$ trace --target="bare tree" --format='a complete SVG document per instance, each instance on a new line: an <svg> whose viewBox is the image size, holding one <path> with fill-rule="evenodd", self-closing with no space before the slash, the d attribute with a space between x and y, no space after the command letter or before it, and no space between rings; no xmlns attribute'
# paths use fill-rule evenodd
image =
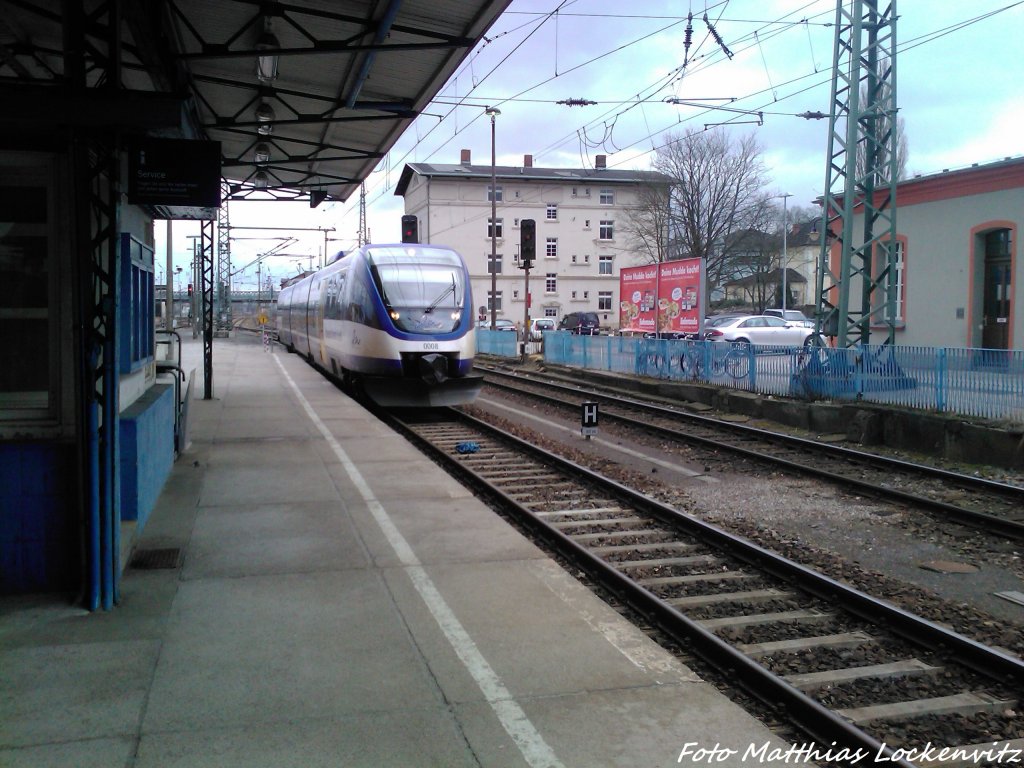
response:
<svg viewBox="0 0 1024 768"><path fill-rule="evenodd" d="M636 206L626 209L623 230L628 238L630 251L639 256L640 264L657 263L669 260L670 206L671 187L669 183L659 183L652 181L645 181L638 185Z"/></svg>
<svg viewBox="0 0 1024 768"><path fill-rule="evenodd" d="M767 172L761 158L761 147L751 134L736 140L722 127L708 131L692 129L680 136L667 135L665 143L654 160L654 169L669 177L669 186L661 191L652 186L641 195L641 202L624 226L645 262L699 257L706 260L707 287L716 286L733 276L738 233L753 227L769 203Z"/></svg>
<svg viewBox="0 0 1024 768"><path fill-rule="evenodd" d="M779 260L781 248L782 207L775 205L770 199L766 199L747 212L748 228L730 235L726 244L730 258L733 284L743 290L745 303L750 305L756 313L762 312L766 307L775 305L781 295L781 276Z"/></svg>
<svg viewBox="0 0 1024 768"><path fill-rule="evenodd" d="M886 114L875 119L874 129L877 139L881 143L878 150L880 156L875 158L875 166L882 168L887 167L888 160L886 146L894 147L896 182L906 178L908 151L908 145L905 129L905 120L901 117L897 117L894 124L892 115ZM867 172L868 152L866 138L857 142L856 151L856 173L858 179L863 178ZM860 98L862 104L867 104L869 96L867 85L861 85ZM875 181L880 184L887 184L889 179L884 176ZM889 131L894 131L894 135L891 139L892 144L886 144Z"/></svg>

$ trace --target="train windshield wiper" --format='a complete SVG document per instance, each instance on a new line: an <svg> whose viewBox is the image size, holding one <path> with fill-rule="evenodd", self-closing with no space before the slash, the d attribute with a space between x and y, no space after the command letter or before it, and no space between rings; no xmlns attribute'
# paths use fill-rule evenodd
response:
<svg viewBox="0 0 1024 768"><path fill-rule="evenodd" d="M450 293L454 295L456 291L456 282L455 277L453 274L451 285L446 287L442 293L424 310L424 314L430 314L447 296Z"/></svg>

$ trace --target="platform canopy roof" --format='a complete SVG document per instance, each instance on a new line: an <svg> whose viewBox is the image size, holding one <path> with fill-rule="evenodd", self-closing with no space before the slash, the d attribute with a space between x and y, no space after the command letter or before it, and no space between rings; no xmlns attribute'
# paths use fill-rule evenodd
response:
<svg viewBox="0 0 1024 768"><path fill-rule="evenodd" d="M120 134L143 133L153 136L212 139L222 143L222 172L232 199L310 199L311 204L348 198L440 89L511 0L293 0L284 3L253 0L18 0L5 3L0 23L0 147L29 136L71 128L116 128Z"/></svg>

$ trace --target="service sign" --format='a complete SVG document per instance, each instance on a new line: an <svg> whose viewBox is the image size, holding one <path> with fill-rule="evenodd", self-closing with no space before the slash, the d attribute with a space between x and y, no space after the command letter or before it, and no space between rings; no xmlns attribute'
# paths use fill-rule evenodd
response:
<svg viewBox="0 0 1024 768"><path fill-rule="evenodd" d="M194 140L160 139L146 137L133 140L128 144L129 168L127 189L128 203L155 206L176 206L202 208L218 208L221 201L221 147L219 142Z"/></svg>
<svg viewBox="0 0 1024 768"><path fill-rule="evenodd" d="M696 333L699 329L700 317L701 260L697 258L665 262L659 265L651 265L621 269L620 274L620 328L631 328L647 332L659 331L664 332Z"/></svg>

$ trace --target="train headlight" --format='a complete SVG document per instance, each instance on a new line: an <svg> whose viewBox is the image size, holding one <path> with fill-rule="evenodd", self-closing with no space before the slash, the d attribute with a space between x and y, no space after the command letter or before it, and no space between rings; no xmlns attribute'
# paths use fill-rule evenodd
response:
<svg viewBox="0 0 1024 768"><path fill-rule="evenodd" d="M390 314L391 319L396 322L400 319L401 316L400 313L394 310L391 310L389 314Z"/></svg>
<svg viewBox="0 0 1024 768"><path fill-rule="evenodd" d="M461 312L459 311L454 311L451 315L451 319L456 322L460 321L461 317Z"/></svg>

